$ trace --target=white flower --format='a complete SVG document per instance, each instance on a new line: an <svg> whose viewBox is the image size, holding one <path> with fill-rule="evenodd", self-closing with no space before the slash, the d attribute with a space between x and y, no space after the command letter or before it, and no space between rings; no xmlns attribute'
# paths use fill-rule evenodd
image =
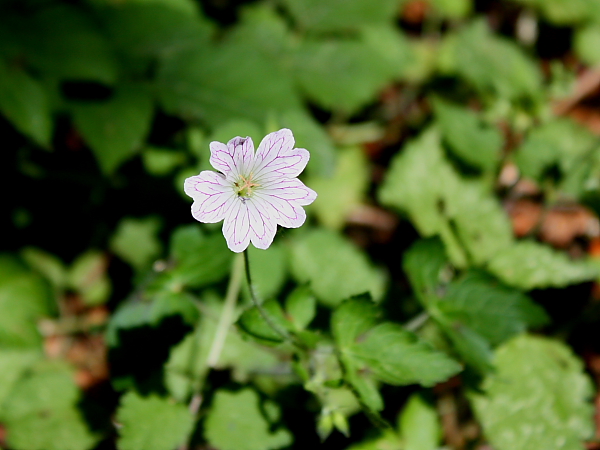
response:
<svg viewBox="0 0 600 450"><path fill-rule="evenodd" d="M235 252L243 252L251 241L256 248L265 249L270 246L274 238L278 224L288 228L298 228L305 222L306 214L302 206L311 204L317 197L316 192L306 186L296 178L306 166L310 156L308 150L294 148L294 138L290 129L282 129L266 136L261 142L255 155L252 138L235 137L226 144L214 141L210 145L211 154L210 163L219 172L203 171L198 175L186 179L184 186L185 193L194 199L191 210L194 218L200 222L215 223L224 220L222 229L229 248Z"/></svg>

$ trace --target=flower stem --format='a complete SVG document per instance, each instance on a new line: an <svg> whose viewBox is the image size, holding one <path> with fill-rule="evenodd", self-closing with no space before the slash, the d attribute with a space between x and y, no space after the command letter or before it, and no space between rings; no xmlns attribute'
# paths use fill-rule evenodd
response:
<svg viewBox="0 0 600 450"><path fill-rule="evenodd" d="M278 326L271 318L267 312L262 306L257 297L252 281L249 263L248 251L244 249L245 272L251 299L253 304L257 309L262 317L268 325L270 327L285 340L293 344L294 346L301 347L294 337L286 330Z"/></svg>
<svg viewBox="0 0 600 450"><path fill-rule="evenodd" d="M241 286L244 261L241 255L237 254L233 262L232 271L227 290L225 300L214 337L206 363L207 367L214 368L218 362L222 350L230 327L232 323L232 319L239 294Z"/></svg>

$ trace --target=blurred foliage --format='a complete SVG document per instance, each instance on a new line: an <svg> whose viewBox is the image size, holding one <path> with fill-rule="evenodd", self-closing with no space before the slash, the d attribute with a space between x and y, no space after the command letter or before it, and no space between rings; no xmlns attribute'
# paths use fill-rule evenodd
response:
<svg viewBox="0 0 600 450"><path fill-rule="evenodd" d="M264 450L291 448L436 450L440 448L513 450L598 448L593 402L600 376L600 220L600 72L600 1L587 0L0 0L0 130L4 149L0 166L5 232L0 257L0 447L13 450L172 449ZM284 127L292 129L297 145L312 154L302 180L319 194L302 229L280 229L269 250L248 249L254 290L264 302L262 310L252 306L241 263L228 249L218 224L194 223L182 180L210 168L208 143L249 135L257 147L263 135Z"/></svg>

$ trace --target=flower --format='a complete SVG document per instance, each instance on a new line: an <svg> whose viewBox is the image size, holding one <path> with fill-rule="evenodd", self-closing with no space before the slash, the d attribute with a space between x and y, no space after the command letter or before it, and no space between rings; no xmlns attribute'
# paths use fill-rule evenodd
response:
<svg viewBox="0 0 600 450"><path fill-rule="evenodd" d="M309 151L293 147L295 142L292 132L287 128L265 135L256 152L251 138L234 137L226 144L211 141L210 148L211 152L210 163L219 172L203 171L198 175L187 178L184 184L185 193L194 199L191 209L193 217L200 222L215 223L224 220L222 230L228 246L233 252L243 252L251 242L257 248L266 249L270 246L274 238L278 224L288 228L298 228L305 222L306 214L302 206L311 204L317 197L316 192L306 186L296 178L306 166L310 157Z"/></svg>

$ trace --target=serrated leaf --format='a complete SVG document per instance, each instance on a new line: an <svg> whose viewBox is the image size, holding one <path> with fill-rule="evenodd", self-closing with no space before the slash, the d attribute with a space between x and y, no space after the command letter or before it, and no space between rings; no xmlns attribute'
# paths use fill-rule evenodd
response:
<svg viewBox="0 0 600 450"><path fill-rule="evenodd" d="M443 299L437 302L436 306L453 326L465 325L485 338L494 346L517 334L521 333L529 327L541 326L548 322L549 318L543 309L520 291L500 284L490 277L478 272L469 272L463 277L450 284Z"/></svg>
<svg viewBox="0 0 600 450"><path fill-rule="evenodd" d="M328 306L335 306L348 297L366 292L370 293L373 299L378 300L383 296L387 279L385 272L371 265L365 254L351 243L335 232L319 229L310 232L292 243L290 263L293 276L301 283L308 283L311 289L322 303Z"/></svg>
<svg viewBox="0 0 600 450"><path fill-rule="evenodd" d="M142 449L153 450L171 450L182 444L188 439L193 427L194 417L185 404L177 403L167 398L162 398L155 395L144 397L130 390L121 400L120 406L117 412L117 421L121 424L117 446L119 450L137 450Z"/></svg>
<svg viewBox="0 0 600 450"><path fill-rule="evenodd" d="M428 129L417 139L409 143L404 150L394 158L379 192L379 197L382 203L399 208L407 212L417 228L424 236L439 235L451 260L460 267L465 266L469 261L481 265L513 242L512 229L508 218L489 188L477 181L466 180L459 176L445 157L441 148L439 134L435 129Z"/></svg>
<svg viewBox="0 0 600 450"><path fill-rule="evenodd" d="M77 102L72 104L73 119L76 127L92 150L97 161L103 173L108 175L113 173L121 164L132 157L141 147L149 131L154 111L153 102L148 90L141 84L119 85L108 100L92 102Z"/></svg>
<svg viewBox="0 0 600 450"><path fill-rule="evenodd" d="M531 241L521 241L501 251L489 261L487 269L506 284L512 286L527 290L552 287L563 287L597 278L600 274L600 269L585 261L571 261L566 254L539 243Z"/></svg>
<svg viewBox="0 0 600 450"><path fill-rule="evenodd" d="M52 114L49 101L43 87L40 83L21 68L10 66L0 58L0 110L13 124L15 128L32 139L38 144L45 147L49 147L53 128Z"/></svg>
<svg viewBox="0 0 600 450"><path fill-rule="evenodd" d="M351 346L358 337L376 325L380 313L378 309L368 296L358 296L344 301L337 307L332 315L331 322L331 327L332 333L338 346L343 349Z"/></svg>
<svg viewBox="0 0 600 450"><path fill-rule="evenodd" d="M368 0L332 0L328 2L324 2L317 0L286 0L285 3L294 17L303 27L317 31L326 31L355 29L365 24L380 25L392 21L397 12L398 4L397 0L382 0L375 3Z"/></svg>
<svg viewBox="0 0 600 450"><path fill-rule="evenodd" d="M433 104L437 120L442 134L453 152L466 163L483 170L494 170L500 160L503 139L498 129L486 124L471 110L438 98L433 98Z"/></svg>
<svg viewBox="0 0 600 450"><path fill-rule="evenodd" d="M433 406L423 399L422 394L416 393L411 395L398 418L398 426L403 445L403 450L434 450L438 448L442 431L439 418L436 410Z"/></svg>
<svg viewBox="0 0 600 450"><path fill-rule="evenodd" d="M558 450L584 449L583 440L591 437L594 429L593 420L593 407L589 401L592 395L592 386L588 377L583 371L583 365L564 344L547 338L521 335L506 343L496 351L494 362L496 371L485 378L482 387L483 394L473 394L471 398L476 414L483 426L484 432L493 447L499 450L545 450L550 448Z"/></svg>
<svg viewBox="0 0 600 450"><path fill-rule="evenodd" d="M183 285L196 288L201 287L220 281L228 275L231 269L233 254L228 248L221 232L216 232L207 236L203 235L198 225L188 225L177 229L173 234L171 240L171 252L176 264L171 273L175 281Z"/></svg>
<svg viewBox="0 0 600 450"><path fill-rule="evenodd" d="M319 201L310 206L323 225L329 228L338 230L343 227L349 214L363 202L369 183L370 175L367 158L359 147L353 147L343 150L338 154L336 167L332 177L327 178L315 177L310 179L307 184L319 194Z"/></svg>
<svg viewBox="0 0 600 450"><path fill-rule="evenodd" d="M283 427L274 432L269 431L269 424L262 415L259 408L259 398L255 391L247 388L237 392L230 392L223 390L218 390L213 399L212 405L204 424L204 434L211 446L224 450L267 450L276 449L290 445L293 440L292 435Z"/></svg>
<svg viewBox="0 0 600 450"><path fill-rule="evenodd" d="M110 248L114 252L122 259L130 264L137 270L141 270L146 269L161 252L161 246L160 242L156 236L161 225L160 220L156 217L151 216L139 219L128 217L122 219L110 241Z"/></svg>
<svg viewBox="0 0 600 450"><path fill-rule="evenodd" d="M442 282L443 271L448 265L448 261L444 249L443 243L437 238L431 238L418 241L409 248L403 255L403 268L409 278L413 290L423 305L425 305L433 301L438 294L436 289Z"/></svg>
<svg viewBox="0 0 600 450"><path fill-rule="evenodd" d="M441 352L435 350L426 343L420 340L412 333L393 323L382 323L363 334L357 342L344 352L359 364L363 365L376 378L384 382L395 385L404 385L418 383L424 386L430 386L438 382L443 381L462 370L462 366Z"/></svg>
<svg viewBox="0 0 600 450"><path fill-rule="evenodd" d="M0 416L7 429L9 445L14 448L24 448L34 450L87 450L93 448L99 437L91 433L81 414L75 406L79 396L79 392L74 382L71 370L65 364L50 362L39 362L34 369L16 383L2 406Z"/></svg>
<svg viewBox="0 0 600 450"><path fill-rule="evenodd" d="M304 330L313 319L316 313L316 299L310 289L306 286L299 286L286 297L285 308L286 317L290 319L297 331Z"/></svg>

